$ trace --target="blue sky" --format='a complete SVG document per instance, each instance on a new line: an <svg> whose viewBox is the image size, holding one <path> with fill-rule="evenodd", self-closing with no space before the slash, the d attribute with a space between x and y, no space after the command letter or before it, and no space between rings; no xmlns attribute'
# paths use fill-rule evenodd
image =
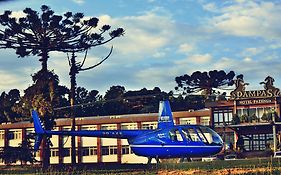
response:
<svg viewBox="0 0 281 175"><path fill-rule="evenodd" d="M85 16L94 16L99 18L101 24L110 24L114 28L121 27L125 29L126 34L103 47L91 49L86 65L91 65L97 63L99 59L105 56L110 47L114 46L113 54L105 63L93 70L82 72L78 75L78 85L86 88L99 90L102 94L113 85L122 85L128 90L138 90L145 87L149 89L156 87L168 92L176 87L175 77L185 74L190 74L195 71L208 71L216 69L228 71L233 70L237 74L244 74L245 81L250 83L247 89L263 89L259 82L264 80L266 76L271 75L275 80L275 85L281 89L281 78L280 74L281 66L281 27L280 23L281 1L239 0L225 1L205 0L59 0L50 0L46 1L36 0L16 0L0 2L1 9L0 13L7 9L12 10L15 16L20 16L23 9L28 6L39 11L41 4L49 5L58 15L68 11L77 12L83 12ZM0 50L0 71L2 80L0 84L0 91L7 91L14 88L22 90L32 84L30 75L36 72L41 68L37 57L18 58L14 50ZM54 69L60 78L61 84L69 86L69 69L65 53L50 53L49 66L50 70Z"/></svg>

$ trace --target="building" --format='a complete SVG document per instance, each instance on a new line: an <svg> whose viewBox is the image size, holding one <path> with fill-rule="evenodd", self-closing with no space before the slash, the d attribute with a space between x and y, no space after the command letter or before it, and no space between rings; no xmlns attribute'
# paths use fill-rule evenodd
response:
<svg viewBox="0 0 281 175"><path fill-rule="evenodd" d="M129 145L126 139L92 138L94 137L76 137L77 161L79 163L96 163L107 162L130 163L147 163L147 158L143 157L137 156L131 152ZM110 116L79 118L76 119L76 130L100 130L123 129L153 129L157 128L158 113L152 113L150 114L134 114ZM0 125L0 147L2 148L6 146L18 146L26 136L28 134L34 132L33 124L29 122L19 122L21 123L5 124ZM71 163L71 139L67 136L52 136L51 141L53 145L51 148L51 158L50 160L51 164ZM210 115L209 110L202 110L200 111L195 111L191 112L185 111L172 113L176 124L193 124L210 125ZM57 119L55 130L71 130L71 119ZM42 148L36 155L36 159L42 161Z"/></svg>
<svg viewBox="0 0 281 175"><path fill-rule="evenodd" d="M280 97L280 90L273 85L274 79L268 75L264 82L259 83L264 85L264 89L247 91L246 88L247 83L244 83L243 79L238 78L235 82L236 87L235 90L230 93L231 97L227 100L209 102L205 105L210 109L211 117L211 122L216 131L219 132L226 144L233 144L235 148L244 150L242 151L262 151L270 147L272 149L276 151L278 148L280 141L280 133L281 129L280 116L280 106L281 102Z"/></svg>

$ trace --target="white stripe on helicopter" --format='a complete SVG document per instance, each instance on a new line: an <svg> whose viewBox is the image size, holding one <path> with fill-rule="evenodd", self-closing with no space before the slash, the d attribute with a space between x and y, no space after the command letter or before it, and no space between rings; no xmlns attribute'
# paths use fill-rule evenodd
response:
<svg viewBox="0 0 281 175"><path fill-rule="evenodd" d="M181 148L181 147L183 148L187 147L194 148L198 147L199 148L205 147L210 148L208 147L214 148L212 147L221 148L221 146L201 146L199 145L197 146L193 145L195 146L189 145L191 146L185 145L129 145L132 147L156 147L154 148L161 147L159 148L166 147L174 147Z"/></svg>

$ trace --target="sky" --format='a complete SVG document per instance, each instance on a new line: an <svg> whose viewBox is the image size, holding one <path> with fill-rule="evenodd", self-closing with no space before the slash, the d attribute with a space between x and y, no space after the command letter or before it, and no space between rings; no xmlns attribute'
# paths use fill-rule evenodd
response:
<svg viewBox="0 0 281 175"><path fill-rule="evenodd" d="M125 29L125 35L103 46L91 49L86 62L86 66L90 66L99 62L109 52L110 46L114 47L113 53L108 60L95 69L79 73L77 77L77 84L89 90L98 90L103 95L111 86L122 85L128 90L139 90L143 88L151 89L157 87L166 92L173 90L176 85L175 77L200 71L223 70L227 72L233 70L237 75L244 74L244 81L250 83L246 90L263 89L261 82L269 75L275 79L275 86L281 88L281 77L280 73L281 67L281 27L280 23L281 9L281 1L274 0L270 1L254 0L225 0L221 1L215 0L59 0L50 0L46 1L36 0L12 0L10 1L0 1L0 15L6 10L12 10L14 16L20 16L24 8L29 7L40 12L41 5L48 5L56 14L63 15L66 11L81 12L86 16L99 18L101 24L108 24L115 28L121 27ZM16 88L22 91L32 84L31 75L38 71L41 67L37 57L33 56L22 58L18 58L13 49L0 50L0 73L2 81L0 81L0 92ZM66 53L51 52L48 67L59 75L60 84L70 87L69 70ZM79 59L83 59L83 55L78 55Z"/></svg>

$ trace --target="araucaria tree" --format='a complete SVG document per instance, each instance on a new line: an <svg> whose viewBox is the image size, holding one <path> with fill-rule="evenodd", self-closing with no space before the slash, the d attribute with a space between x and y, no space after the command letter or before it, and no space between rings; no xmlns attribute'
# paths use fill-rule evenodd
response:
<svg viewBox="0 0 281 175"><path fill-rule="evenodd" d="M6 10L0 17L0 23L3 27L0 30L0 49L16 49L16 54L20 57L24 57L32 55L39 56L42 67L40 71L40 75L44 75L49 73L47 64L49 57L49 53L53 51L68 53L73 53L73 59L75 52L87 52L90 48L104 44L119 36L123 35L124 31L121 27L111 31L111 25L104 25L98 28L100 30L93 30L98 27L98 23L99 19L95 17L88 18L84 18L83 13L77 13L67 12L63 15L56 15L47 5L41 5L41 13L29 8L24 9L23 12L25 15L17 19L12 15L12 11ZM83 69L90 69L92 66L84 68L80 65L74 60L70 74L72 76L76 74ZM47 102L49 100L44 100L44 97L37 93L37 98ZM49 91L49 97L48 98L52 100L53 92ZM108 37L102 36L108 31ZM52 101L49 101L49 104L52 109ZM37 106L32 106L32 108L37 108ZM35 103L34 105L39 105L39 103ZM74 161L75 161L74 156L72 156ZM53 88L50 86L49 90Z"/></svg>
<svg viewBox="0 0 281 175"><path fill-rule="evenodd" d="M54 51L71 51L75 48L76 51L82 51L91 47L104 44L117 36L120 36L125 31L121 28L119 28L110 32L110 38L106 41L102 36L103 33L110 30L110 26L106 25L102 26L100 31L97 33L91 31L98 25L98 18L92 17L93 18L84 19L83 13L78 13L66 12L63 16L59 15L55 15L53 11L47 5L41 5L41 14L30 8L23 9L25 16L17 19L12 16L12 11L5 11L4 14L0 15L0 24L5 27L0 29L0 48L11 48L16 50L16 54L20 57L32 55L40 56L39 60L42 66L42 70L47 70L47 63L49 56L49 52Z"/></svg>
<svg viewBox="0 0 281 175"><path fill-rule="evenodd" d="M215 89L219 89L224 87L233 85L233 79L235 75L235 74L232 70L228 73L222 70L218 71L216 70L212 70L214 71L204 72L197 71L189 75L186 74L175 78L176 84L177 82L177 87L175 87L176 90L181 91L184 93L182 94L196 93L201 92L208 97L208 96L214 94L215 92L214 88Z"/></svg>

